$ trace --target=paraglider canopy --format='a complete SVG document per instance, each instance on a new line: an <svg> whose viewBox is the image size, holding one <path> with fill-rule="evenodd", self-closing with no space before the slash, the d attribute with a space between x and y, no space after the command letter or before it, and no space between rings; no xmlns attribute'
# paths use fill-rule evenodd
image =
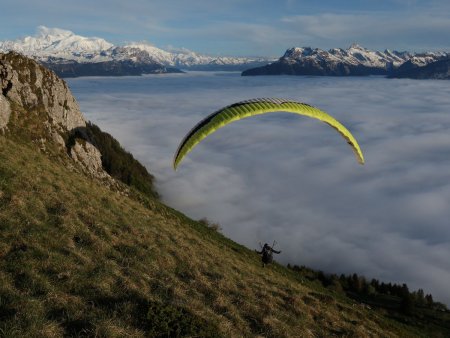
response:
<svg viewBox="0 0 450 338"><path fill-rule="evenodd" d="M173 164L175 171L183 158L203 139L220 128L230 123L244 118L267 113L276 112L286 112L298 114L317 119L326 123L338 131L351 147L355 154L357 160L360 164L364 164L364 158L361 150L356 140L347 128L329 114L305 103L295 101L276 98L258 98L235 103L225 107L211 114L197 124L182 140L175 154Z"/></svg>

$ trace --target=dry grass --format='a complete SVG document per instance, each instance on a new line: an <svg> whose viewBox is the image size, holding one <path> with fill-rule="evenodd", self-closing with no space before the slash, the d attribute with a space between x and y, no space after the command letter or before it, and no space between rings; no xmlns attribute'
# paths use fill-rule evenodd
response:
<svg viewBox="0 0 450 338"><path fill-rule="evenodd" d="M65 158L54 162L31 146L11 141L0 136L0 337L37 336L44 337L77 336L133 337L148 336L164 336L164 326L186 325L178 331L188 335L239 337L318 337L336 336L357 337L380 337L413 336L420 334L387 319L378 313L353 304L345 298L311 282L300 281L294 273L276 264L262 269L258 255L226 238L212 229L190 219L155 200L134 192L131 198L110 190L64 163Z"/></svg>

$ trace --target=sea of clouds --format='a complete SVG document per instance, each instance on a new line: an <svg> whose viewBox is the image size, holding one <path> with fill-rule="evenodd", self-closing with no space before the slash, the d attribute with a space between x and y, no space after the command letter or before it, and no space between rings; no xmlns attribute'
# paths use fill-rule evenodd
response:
<svg viewBox="0 0 450 338"><path fill-rule="evenodd" d="M450 172L450 87L446 81L395 80L378 77L351 78L309 77L241 77L236 73L193 72L184 74L113 78L82 78L69 80L69 84L86 117L116 138L156 176L158 189L166 203L195 219L205 217L220 224L225 235L251 248L259 248L258 242L276 242L282 254L276 257L280 262L303 265L333 273L356 273L388 282L407 283L411 290L422 288L439 301L450 304ZM358 164L351 149L335 130L318 121L285 113L270 114L239 121L209 136L184 159L176 173L172 168L173 156L183 136L202 118L220 108L236 101L257 97L282 97L306 102L330 113L346 126L358 140L366 159L364 167Z"/></svg>

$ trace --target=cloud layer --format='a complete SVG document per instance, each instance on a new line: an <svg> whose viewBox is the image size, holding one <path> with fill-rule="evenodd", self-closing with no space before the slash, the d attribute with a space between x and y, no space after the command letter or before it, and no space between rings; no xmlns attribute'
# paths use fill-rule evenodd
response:
<svg viewBox="0 0 450 338"><path fill-rule="evenodd" d="M251 248L258 248L258 242L277 240L283 252L278 259L285 263L303 264L330 272L343 273L355 272L386 281L406 283L413 289L422 288L449 305L448 286L450 282L450 211L448 204L450 197L450 87L443 81L390 80L382 78L248 77L225 73L190 73L186 74L122 78L95 78L71 79L69 83L87 118L112 134L156 175L159 190L167 203L194 218L206 217L221 224L226 235ZM360 144L366 158L366 166L358 165L350 148L332 128L317 121L288 114L276 114L246 119L223 128L203 141L182 162L177 172L172 171L172 157L183 136L204 116L230 103L254 97L285 97L312 104L330 113L350 129Z"/></svg>

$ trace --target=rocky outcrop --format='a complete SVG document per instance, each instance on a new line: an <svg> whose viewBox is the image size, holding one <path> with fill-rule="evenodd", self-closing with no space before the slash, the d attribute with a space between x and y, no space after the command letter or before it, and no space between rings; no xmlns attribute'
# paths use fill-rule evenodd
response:
<svg viewBox="0 0 450 338"><path fill-rule="evenodd" d="M0 132L3 132L6 128L9 121L10 116L11 112L9 101L2 95L0 95Z"/></svg>
<svg viewBox="0 0 450 338"><path fill-rule="evenodd" d="M157 198L158 194L154 188L153 177L132 155L122 148L118 141L95 125L86 121L79 109L78 105L65 82L52 71L47 69L35 61L15 52L0 54L0 135L12 138L21 142L30 143L53 158L65 157L64 161L68 160L67 155L73 160L74 167L70 162L65 162L68 166L81 169L88 175L102 181L105 185L122 194L128 194L131 187L153 198Z"/></svg>
<svg viewBox="0 0 450 338"><path fill-rule="evenodd" d="M0 129L5 130L13 113L17 115L16 121L33 121L27 124L32 125L36 128L42 128L41 133L31 129L28 133L36 138L31 140L40 144L42 149L47 149L50 144L62 152L67 153L91 175L104 179L108 174L102 169L101 154L86 136L81 142L72 136L73 132L85 129L87 123L80 110L65 81L61 79L53 72L43 67L33 60L14 52L0 55L0 75L1 85L0 108Z"/></svg>
<svg viewBox="0 0 450 338"><path fill-rule="evenodd" d="M81 139L77 139L74 144L70 149L70 154L73 159L78 163L82 165L87 170L90 175L101 178L107 178L110 176L103 170L102 165L101 154L99 150L94 146L92 144Z"/></svg>
<svg viewBox="0 0 450 338"><path fill-rule="evenodd" d="M27 109L39 109L46 112L52 125L56 128L66 131L79 127L84 127L86 122L79 109L79 106L70 92L65 82L56 76L56 74L39 65L34 61L17 53L11 52L7 54L0 55L0 62L2 82L2 94L12 101Z"/></svg>

